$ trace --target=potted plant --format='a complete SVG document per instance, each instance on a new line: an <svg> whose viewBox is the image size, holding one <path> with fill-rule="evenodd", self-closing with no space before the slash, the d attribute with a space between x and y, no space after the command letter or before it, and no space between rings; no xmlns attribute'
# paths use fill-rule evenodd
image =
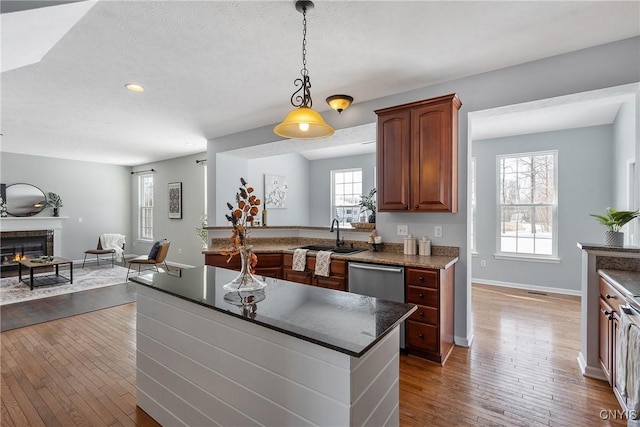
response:
<svg viewBox="0 0 640 427"><path fill-rule="evenodd" d="M637 218L640 214L638 210L632 211L619 211L613 208L607 207L605 215L595 214L589 214L592 216L599 222L607 227L605 234L605 245L608 246L622 247L624 244L624 234L621 230L623 226L635 218Z"/></svg>
<svg viewBox="0 0 640 427"><path fill-rule="evenodd" d="M58 218L59 214L59 208L64 206L63 205L62 200L58 194L49 191L45 207L46 206L54 208L53 209L53 216Z"/></svg>
<svg viewBox="0 0 640 427"><path fill-rule="evenodd" d="M358 204L360 207L360 213L368 211L371 211L371 213L368 217L368 223L376 223L376 209L377 211L375 193L376 195L376 188L372 188L368 194L369 195L362 195L360 200Z"/></svg>

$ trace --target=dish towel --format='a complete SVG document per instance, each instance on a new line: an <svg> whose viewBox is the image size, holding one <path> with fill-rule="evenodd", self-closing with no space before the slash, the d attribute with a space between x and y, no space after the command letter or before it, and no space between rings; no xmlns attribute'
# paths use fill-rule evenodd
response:
<svg viewBox="0 0 640 427"><path fill-rule="evenodd" d="M297 271L304 271L306 267L306 254L308 250L306 249L295 249L293 255L292 270Z"/></svg>
<svg viewBox="0 0 640 427"><path fill-rule="evenodd" d="M114 250L116 259L119 263L122 261L124 251L122 247L125 243L125 236L120 234L104 234L100 236L100 240L102 248L106 250Z"/></svg>
<svg viewBox="0 0 640 427"><path fill-rule="evenodd" d="M333 252L329 251L319 251L316 255L316 260L315 273L317 276L321 276L328 277L330 274L331 256Z"/></svg>
<svg viewBox="0 0 640 427"><path fill-rule="evenodd" d="M621 318L618 340L617 343L616 380L619 390L623 397L627 397L627 404L630 414L635 414L637 418L628 420L628 426L640 426L640 327L622 310L620 314Z"/></svg>

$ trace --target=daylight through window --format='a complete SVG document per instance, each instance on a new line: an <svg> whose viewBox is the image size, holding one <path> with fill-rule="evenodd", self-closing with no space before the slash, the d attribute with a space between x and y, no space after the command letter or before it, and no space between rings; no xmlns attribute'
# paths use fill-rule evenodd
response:
<svg viewBox="0 0 640 427"><path fill-rule="evenodd" d="M557 256L557 151L498 156L499 216L499 252L504 253L524 254L538 256Z"/></svg>
<svg viewBox="0 0 640 427"><path fill-rule="evenodd" d="M153 240L153 175L141 175L138 177L139 181L139 203L138 238L142 240Z"/></svg>
<svg viewBox="0 0 640 427"><path fill-rule="evenodd" d="M335 170L331 171L332 177L332 218L337 218L341 225L346 226L359 221L360 208L358 204L361 198L362 192L362 169L351 169Z"/></svg>

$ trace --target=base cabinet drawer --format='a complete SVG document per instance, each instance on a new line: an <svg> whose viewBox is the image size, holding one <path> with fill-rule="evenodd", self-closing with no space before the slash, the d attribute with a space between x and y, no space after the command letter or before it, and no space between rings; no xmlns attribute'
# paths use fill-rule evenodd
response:
<svg viewBox="0 0 640 427"><path fill-rule="evenodd" d="M407 292L406 299L408 303L418 304L420 305L436 307L438 306L438 291L435 289L430 289L421 287L417 287L409 285L407 288Z"/></svg>
<svg viewBox="0 0 640 427"><path fill-rule="evenodd" d="M437 352L439 348L438 326L425 324L407 319L406 325L407 333L407 342L410 347L429 352Z"/></svg>
<svg viewBox="0 0 640 427"><path fill-rule="evenodd" d="M283 271L283 275L285 280L303 284L312 285L312 277L310 272L306 271L297 271L285 268Z"/></svg>
<svg viewBox="0 0 640 427"><path fill-rule="evenodd" d="M417 322L426 323L434 326L438 326L438 309L434 307L429 307L421 305L418 305L418 309L410 316L408 320Z"/></svg>

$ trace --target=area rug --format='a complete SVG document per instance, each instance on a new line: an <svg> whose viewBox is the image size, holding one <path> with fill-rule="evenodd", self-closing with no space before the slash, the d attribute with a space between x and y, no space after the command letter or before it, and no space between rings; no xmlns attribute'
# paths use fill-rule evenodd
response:
<svg viewBox="0 0 640 427"><path fill-rule="evenodd" d="M90 266L92 267L78 268L73 268L73 284L68 283L34 287L34 291L31 291L28 284L23 282L19 282L18 277L11 277L0 279L0 306L14 303L93 289L119 284L126 283L127 268L116 266ZM61 268L61 274L68 277L68 272L66 268ZM53 274L51 273L35 274L35 277ZM28 281L28 279L23 274L23 279Z"/></svg>

